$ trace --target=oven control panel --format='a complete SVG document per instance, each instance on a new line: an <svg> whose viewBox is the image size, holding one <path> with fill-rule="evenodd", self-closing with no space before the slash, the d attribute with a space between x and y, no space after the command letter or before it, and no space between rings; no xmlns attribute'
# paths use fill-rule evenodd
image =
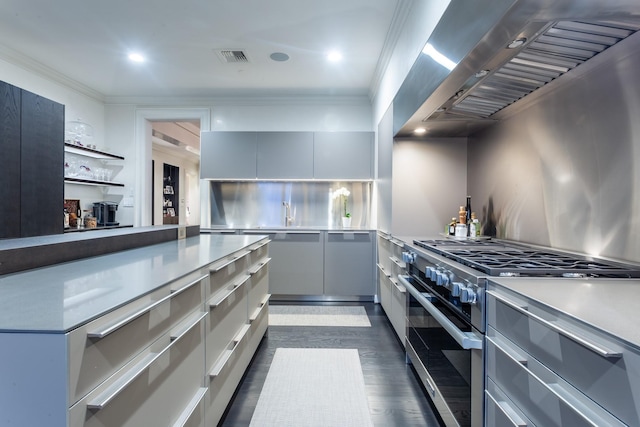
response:
<svg viewBox="0 0 640 427"><path fill-rule="evenodd" d="M453 298L459 298L460 303L467 304L474 304L477 302L479 290L477 285L469 282L469 281L459 278L451 271L444 267L434 266L426 266L424 269L425 278L429 279L431 283L438 287L442 287L448 290Z"/></svg>

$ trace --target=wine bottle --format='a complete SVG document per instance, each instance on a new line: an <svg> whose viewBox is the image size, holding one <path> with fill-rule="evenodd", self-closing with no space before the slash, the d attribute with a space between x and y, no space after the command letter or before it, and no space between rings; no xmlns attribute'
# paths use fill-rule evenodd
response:
<svg viewBox="0 0 640 427"><path fill-rule="evenodd" d="M470 229L469 225L471 222L471 196L467 196L466 207L466 216L467 232L467 236L470 236Z"/></svg>

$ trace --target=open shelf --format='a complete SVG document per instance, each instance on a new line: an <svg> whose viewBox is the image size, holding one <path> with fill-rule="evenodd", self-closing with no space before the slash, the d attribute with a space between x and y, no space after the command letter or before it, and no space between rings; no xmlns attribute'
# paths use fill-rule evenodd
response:
<svg viewBox="0 0 640 427"><path fill-rule="evenodd" d="M124 184L122 183L110 181L105 181L89 179L69 177L65 177L64 180L65 183L82 185L103 186L124 187Z"/></svg>
<svg viewBox="0 0 640 427"><path fill-rule="evenodd" d="M65 142L65 151L70 153L77 154L98 159L107 159L124 160L124 157L119 155L98 150L76 145L71 143Z"/></svg>

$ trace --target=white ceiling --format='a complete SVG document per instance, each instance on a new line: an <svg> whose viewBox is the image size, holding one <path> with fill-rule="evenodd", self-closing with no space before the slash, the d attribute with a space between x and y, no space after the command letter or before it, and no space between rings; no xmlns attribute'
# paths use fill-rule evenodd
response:
<svg viewBox="0 0 640 427"><path fill-rule="evenodd" d="M377 66L385 45L385 41L399 4L407 0L142 0L1 0L0 9L0 50L63 75L108 99L112 97L300 96L329 95L360 96L369 94L376 79ZM215 52L219 49L238 49L246 52L249 62L244 64L224 64ZM148 59L144 64L132 64L126 57L132 49L144 53ZM339 63L329 63L324 56L331 49L341 49L344 59ZM287 62L275 62L268 57L273 52L282 52L291 56Z"/></svg>

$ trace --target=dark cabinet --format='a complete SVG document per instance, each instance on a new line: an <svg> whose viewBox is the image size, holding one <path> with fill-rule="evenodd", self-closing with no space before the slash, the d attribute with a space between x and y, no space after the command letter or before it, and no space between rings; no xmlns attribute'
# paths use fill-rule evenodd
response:
<svg viewBox="0 0 640 427"><path fill-rule="evenodd" d="M2 152L0 156L0 169L4 175L1 181L0 191L0 238L20 237L20 118L21 102L20 89L0 81L0 144Z"/></svg>
<svg viewBox="0 0 640 427"><path fill-rule="evenodd" d="M0 119L0 132L3 154L0 163L4 175L0 192L2 198L0 238L27 237L63 233L64 171L64 106L40 96L0 81L2 115Z"/></svg>

